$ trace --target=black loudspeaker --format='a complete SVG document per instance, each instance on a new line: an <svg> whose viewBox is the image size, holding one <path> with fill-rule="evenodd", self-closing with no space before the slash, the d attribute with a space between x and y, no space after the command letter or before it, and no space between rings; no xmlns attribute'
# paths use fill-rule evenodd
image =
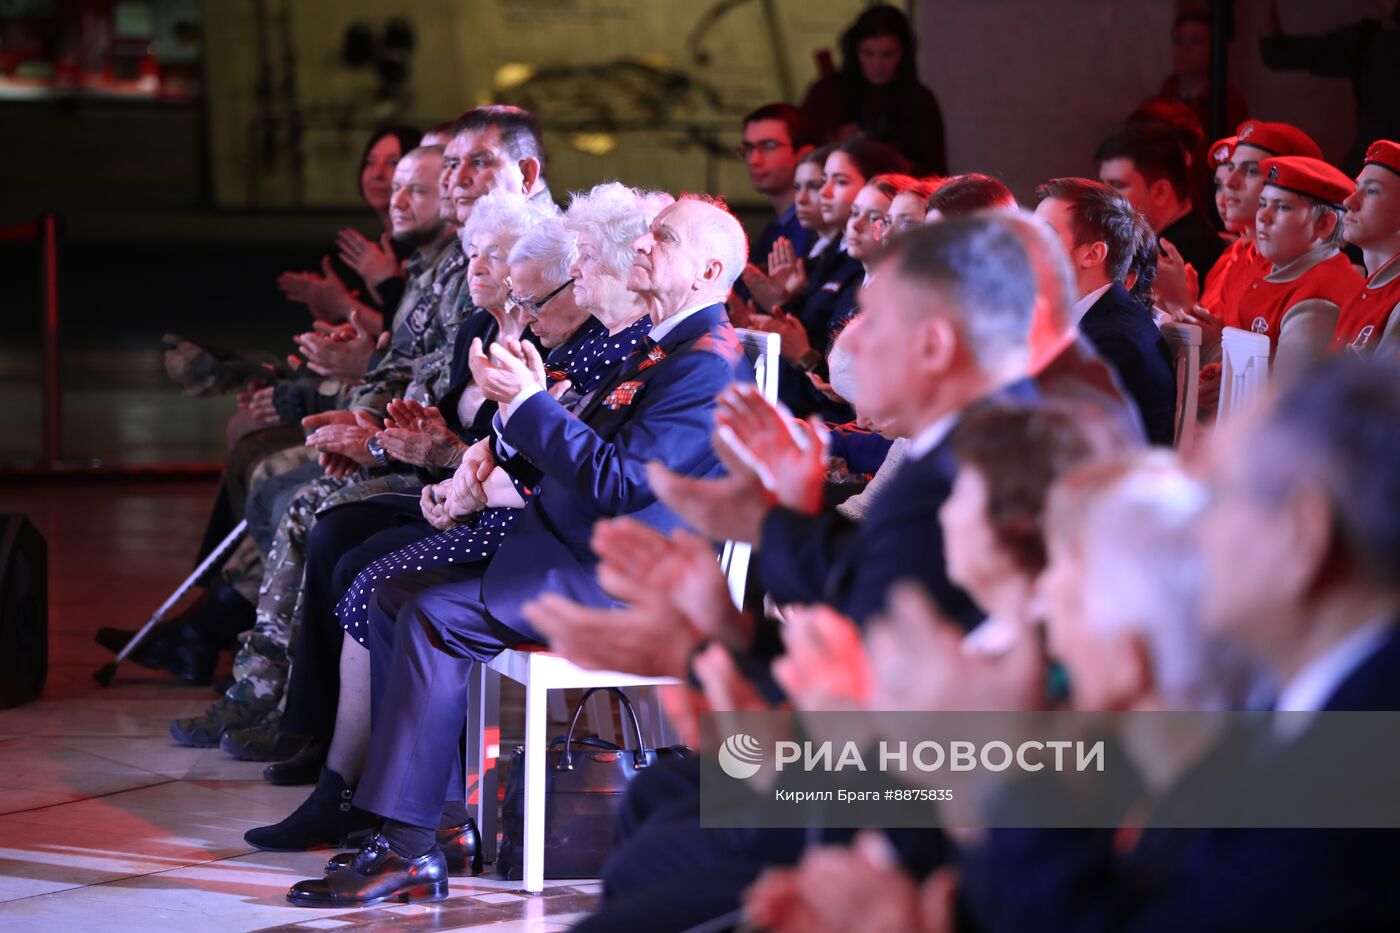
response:
<svg viewBox="0 0 1400 933"><path fill-rule="evenodd" d="M0 709L15 707L39 696L45 684L48 659L48 586L46 541L24 514L0 514Z"/></svg>

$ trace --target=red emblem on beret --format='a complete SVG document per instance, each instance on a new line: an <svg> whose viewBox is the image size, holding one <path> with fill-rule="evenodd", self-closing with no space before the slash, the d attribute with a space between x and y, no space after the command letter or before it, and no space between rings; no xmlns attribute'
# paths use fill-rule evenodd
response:
<svg viewBox="0 0 1400 933"><path fill-rule="evenodd" d="M1322 152L1313 139L1300 129L1289 124L1250 120L1240 125L1237 136L1238 142L1260 149L1274 156L1304 156L1316 159L1322 159Z"/></svg>
<svg viewBox="0 0 1400 933"><path fill-rule="evenodd" d="M1321 160L1298 156L1271 157L1261 161L1260 167L1265 173L1269 185L1339 207L1342 203L1355 189L1354 183L1345 173Z"/></svg>

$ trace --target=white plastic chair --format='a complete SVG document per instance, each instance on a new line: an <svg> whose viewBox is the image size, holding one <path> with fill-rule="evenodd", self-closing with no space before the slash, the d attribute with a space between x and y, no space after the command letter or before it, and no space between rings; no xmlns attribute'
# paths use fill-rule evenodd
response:
<svg viewBox="0 0 1400 933"><path fill-rule="evenodd" d="M1183 456L1189 454L1193 447L1197 421L1200 360L1202 337L1201 329L1198 325L1178 323L1166 323L1161 326L1162 333L1173 354L1177 388L1174 445Z"/></svg>
<svg viewBox="0 0 1400 933"><path fill-rule="evenodd" d="M1222 368L1220 392L1217 413L1217 423L1223 421L1231 412L1239 410L1260 394L1267 385L1269 374L1270 342L1266 335L1227 326L1222 334Z"/></svg>
<svg viewBox="0 0 1400 933"><path fill-rule="evenodd" d="M525 686L523 884L526 892L539 893L543 890L545 799L548 741L548 691L600 687L645 687L677 684L674 678L641 676L623 672L587 670L545 650L509 649L473 672L478 684L470 693L476 701L468 725L467 776L476 776L474 816L481 834L485 858L493 858L496 847L497 775L489 760L499 760L499 676L507 677ZM740 329L738 333L745 352L755 372L756 382L766 399L777 400L779 337L775 334ZM727 541L719 558L736 605L743 605L751 545ZM652 704L640 703L639 718L651 721L653 738L659 732L660 710L645 714Z"/></svg>

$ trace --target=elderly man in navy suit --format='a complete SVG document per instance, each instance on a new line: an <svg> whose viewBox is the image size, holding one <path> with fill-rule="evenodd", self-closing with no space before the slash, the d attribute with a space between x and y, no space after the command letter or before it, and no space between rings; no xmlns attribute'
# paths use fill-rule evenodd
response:
<svg viewBox="0 0 1400 933"><path fill-rule="evenodd" d="M1040 202L1035 212L1059 237L1071 261L1078 298L1072 313L1081 332L1113 369L1138 408L1151 443L1170 447L1174 442L1176 383L1169 351L1150 309L1150 299L1140 300L1137 295L1150 295L1151 280L1155 275L1156 236L1123 196L1105 184L1079 178L1055 178L1036 190ZM1142 257L1151 255L1150 268L1142 268ZM1136 272L1136 280L1128 282L1128 274Z"/></svg>
<svg viewBox="0 0 1400 933"><path fill-rule="evenodd" d="M645 464L656 460L682 475L708 477L722 472L710 443L715 397L732 381L753 377L722 305L744 264L747 246L741 226L726 209L703 196L687 196L658 214L647 233L637 240L628 288L646 299L653 323L650 334L607 384L573 416L546 390L544 368L533 347L508 344L493 350L496 379L490 380L502 406L495 454L474 453L485 477L492 458L522 456L543 474L536 492L490 563L446 581L434 571L398 577L375 592L384 625L375 623L375 654L390 657L386 670L375 668L377 701L369 758L354 803L387 819L348 865L325 878L299 882L287 895L292 903L309 906L363 906L389 899L436 899L447 896L447 866L434 836L467 711L467 683L471 668L515 644L541 640L519 613L522 603L544 591L558 591L591 606L613 605L595 581L596 558L588 547L595 521L626 514L666 531L680 523L647 486Z"/></svg>

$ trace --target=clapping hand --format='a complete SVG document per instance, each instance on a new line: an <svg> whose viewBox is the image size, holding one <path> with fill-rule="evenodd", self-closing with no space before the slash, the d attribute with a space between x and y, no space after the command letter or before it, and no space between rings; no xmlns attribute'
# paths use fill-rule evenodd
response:
<svg viewBox="0 0 1400 933"><path fill-rule="evenodd" d="M337 234L337 245L341 260L356 271L365 283L373 289L384 281L400 274L401 266L392 246L390 234L384 233L376 244L354 229L344 228Z"/></svg>
<svg viewBox="0 0 1400 933"><path fill-rule="evenodd" d="M383 426L364 409L353 412L351 424L341 420L318 427L307 437L306 445L317 448L324 453L338 455L364 467L373 467L376 463L366 446L369 439L381 431Z"/></svg>
<svg viewBox="0 0 1400 933"><path fill-rule="evenodd" d="M338 378L347 382L356 381L365 375L376 346L376 338L364 320L362 312L357 308L351 308L347 323L332 328L320 323L310 332L297 335L294 339L312 371L322 376Z"/></svg>
<svg viewBox="0 0 1400 933"><path fill-rule="evenodd" d="M1160 245L1157 274L1153 284L1154 293L1158 304L1165 308L1175 317L1195 306L1199 299L1199 276L1193 265L1184 261L1179 252L1169 241L1162 239Z"/></svg>
<svg viewBox="0 0 1400 933"><path fill-rule="evenodd" d="M469 364L474 382L486 396L502 405L508 404L523 391L532 388L543 390L548 383L542 358L532 343L515 339L498 340L491 345L489 357L483 350L480 338L473 340L469 352Z"/></svg>
<svg viewBox="0 0 1400 933"><path fill-rule="evenodd" d="M1009 647L995 654L965 650L963 629L947 619L919 585L905 582L891 589L885 613L868 624L865 638L873 686L869 708L886 711L1026 711L1043 709L1045 672L1048 661L1036 632L1030 628L1018 629Z"/></svg>
<svg viewBox="0 0 1400 933"><path fill-rule="evenodd" d="M1198 325L1202 332L1202 349L1220 345L1222 341L1223 331L1225 324L1224 320L1203 306L1195 305L1183 309L1173 317L1180 322Z"/></svg>
<svg viewBox="0 0 1400 933"><path fill-rule="evenodd" d="M780 338L780 354L784 360L794 364L812 349L809 337L805 327L797 317L775 308L773 316L757 316L750 324L752 329L778 334Z"/></svg>
<svg viewBox="0 0 1400 933"><path fill-rule="evenodd" d="M326 256L322 262L322 274L311 272L285 272L278 278L278 285L290 300L307 305L313 316L318 320L337 322L345 320L354 297L337 275L331 265L330 259Z"/></svg>
<svg viewBox="0 0 1400 933"><path fill-rule="evenodd" d="M715 420L717 441L752 470L780 505L807 514L815 514L821 509L826 469L826 454L829 438L821 424L794 419L784 408L769 401L752 384L733 384L719 396Z"/></svg>
<svg viewBox="0 0 1400 933"><path fill-rule="evenodd" d="M305 431L311 432L328 425L352 425L357 423L356 414L346 410L334 410L305 416L300 423Z"/></svg>
<svg viewBox="0 0 1400 933"><path fill-rule="evenodd" d="M863 830L850 846L823 846L809 849L799 864L791 868L769 868L745 894L745 918L751 926L773 933L843 933L852 929L866 933L920 933L924 928L921 891L915 880L901 868L889 841L877 830Z"/></svg>
<svg viewBox="0 0 1400 933"><path fill-rule="evenodd" d="M851 620L828 606L815 605L804 607L791 607L784 611L783 641L787 652L773 664L774 676L798 709L806 711L859 710L867 708L872 694L872 673L859 630Z"/></svg>
<svg viewBox="0 0 1400 933"><path fill-rule="evenodd" d="M768 276L786 297L778 304L785 304L804 290L807 284L807 278L804 260L798 257L791 241L785 237L780 237L775 241L768 258Z"/></svg>
<svg viewBox="0 0 1400 933"><path fill-rule="evenodd" d="M438 409L410 400L396 399L388 403L384 430L380 433L381 442L387 454L399 461L426 468L450 468L458 465L467 448L451 430Z"/></svg>
<svg viewBox="0 0 1400 933"><path fill-rule="evenodd" d="M712 546L704 539L684 530L673 531L669 537L634 519L625 516L596 523L591 546L600 559L598 577L600 585L613 597L634 605L666 604L677 613L701 636L720 640L737 648L746 648L751 638L751 621L736 607Z"/></svg>
<svg viewBox="0 0 1400 933"><path fill-rule="evenodd" d="M274 387L251 384L236 395L238 407L247 411L255 424L261 427L273 427L279 425L281 421L274 404Z"/></svg>

